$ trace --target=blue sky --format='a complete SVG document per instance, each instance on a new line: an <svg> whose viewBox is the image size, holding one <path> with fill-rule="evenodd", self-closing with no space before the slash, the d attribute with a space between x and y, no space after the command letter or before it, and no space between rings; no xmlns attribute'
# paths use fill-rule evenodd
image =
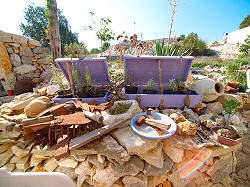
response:
<svg viewBox="0 0 250 187"><path fill-rule="evenodd" d="M88 12L92 11L96 13L97 18L106 17L110 17L112 21L112 29L118 34L124 31L129 35L134 34L134 25L135 27L135 32L140 36L142 35L144 40L151 39L166 37L168 36L170 24L171 16L169 12L169 7L168 0L57 0L58 8L63 9L63 12L70 24L73 31L79 33L79 39L87 44L88 48L98 47L100 43L93 32L84 30L84 26L89 24L90 21ZM250 0L180 0L177 6L177 12L174 23L173 30L173 35L179 36L181 34L187 34L191 32L197 33L201 38L207 42L211 42L222 39L224 32L231 32L238 29L239 25L248 14L250 14ZM19 27L19 23L24 22L23 15L24 15L23 11L32 1L37 5L45 5L45 0L0 0L0 29L10 33L21 34Z"/></svg>

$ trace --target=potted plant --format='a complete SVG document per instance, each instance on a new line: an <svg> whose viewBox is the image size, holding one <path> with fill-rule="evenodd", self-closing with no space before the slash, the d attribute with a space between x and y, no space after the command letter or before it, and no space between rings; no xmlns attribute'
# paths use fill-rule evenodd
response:
<svg viewBox="0 0 250 187"><path fill-rule="evenodd" d="M125 93L128 94L137 94L138 88L138 87L133 86L132 79L131 75L127 74L126 79L126 81L128 85L126 85L125 89Z"/></svg>
<svg viewBox="0 0 250 187"><path fill-rule="evenodd" d="M232 116L237 114L238 110L238 108L241 104L241 103L234 99L232 99L226 101L226 105L224 107L224 114L228 116L227 117L225 124L223 128L218 127L214 127L211 129L214 139L218 141L223 144L225 144L231 146L240 143L242 140L242 138L232 126L229 125L231 124L230 120Z"/></svg>
<svg viewBox="0 0 250 187"><path fill-rule="evenodd" d="M167 94L173 94L177 91L177 87L176 80L174 79L170 79L168 84L168 88L169 86L170 90L164 90L164 92L162 93Z"/></svg>
<svg viewBox="0 0 250 187"><path fill-rule="evenodd" d="M143 93L146 94L157 94L157 91L153 88L155 88L155 83L153 79L151 79L147 81L146 85L146 89L143 90Z"/></svg>
<svg viewBox="0 0 250 187"><path fill-rule="evenodd" d="M106 92L104 89L99 88L98 89L96 84L95 81L92 81L91 75L88 69L88 66L86 66L85 78L87 83L86 87L84 89L88 96L86 97L104 97L104 96Z"/></svg>

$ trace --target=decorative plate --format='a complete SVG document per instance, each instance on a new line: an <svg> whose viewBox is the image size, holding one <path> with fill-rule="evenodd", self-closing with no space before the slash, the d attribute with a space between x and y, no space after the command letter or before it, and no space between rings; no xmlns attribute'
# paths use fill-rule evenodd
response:
<svg viewBox="0 0 250 187"><path fill-rule="evenodd" d="M177 126L175 122L169 117L163 114L152 112L151 113L156 120L165 120L171 125L168 131L160 129L163 133L164 134L160 136L155 129L151 126L144 123L142 126L138 126L137 127L136 122L140 117L142 115L146 115L147 117L147 113L146 112L135 115L131 120L131 128L139 135L146 138L151 139L163 139L167 138L171 136L176 132Z"/></svg>

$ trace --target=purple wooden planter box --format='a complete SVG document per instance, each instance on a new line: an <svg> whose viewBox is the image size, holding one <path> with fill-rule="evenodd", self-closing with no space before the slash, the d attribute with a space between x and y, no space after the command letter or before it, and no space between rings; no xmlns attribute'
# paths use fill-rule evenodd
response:
<svg viewBox="0 0 250 187"><path fill-rule="evenodd" d="M72 58L73 66L72 68L72 63L69 64L71 64L72 71L73 70L76 64L80 71L82 75L83 80L82 80L84 84L86 84L85 75L86 70L86 66L88 66L89 71L91 75L92 81L95 81L97 87L110 84L110 78L108 73L108 69L107 65L106 58L86 58ZM74 101L78 99L80 99L84 102L87 102L96 101L97 105L108 101L108 93L106 93L104 97L93 98L59 98L58 96L52 99L53 101L57 103L61 103L70 101ZM66 61L70 61L71 62L71 58L60 58L55 60L61 70L68 81L70 84L67 68Z"/></svg>
<svg viewBox="0 0 250 187"><path fill-rule="evenodd" d="M159 68L158 64L159 59L161 61L162 73L163 84L164 90L169 90L168 84L170 79L175 79L179 78L182 82L186 81L194 58L192 57L165 56L141 56L137 57L133 56L124 56L125 76L130 75L132 79L133 84L139 88L137 94L126 94L126 99L137 99L138 95L140 96L141 102L140 106L143 108L146 107L159 107L162 99L164 99L164 108L183 108L185 103L186 94L160 94ZM155 88L158 94L143 94L143 90L146 84L149 79L153 79L156 84ZM190 99L190 103L189 107L194 108L196 104L202 103L203 96L198 93L195 95L189 95Z"/></svg>

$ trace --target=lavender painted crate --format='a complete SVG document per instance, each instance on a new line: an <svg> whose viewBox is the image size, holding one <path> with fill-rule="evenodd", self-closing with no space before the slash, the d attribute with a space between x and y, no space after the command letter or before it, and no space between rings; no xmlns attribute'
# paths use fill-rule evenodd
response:
<svg viewBox="0 0 250 187"><path fill-rule="evenodd" d="M68 81L69 83L69 76L68 74L66 62L69 61L74 63L70 63L72 69L77 65L82 75L83 80L82 80L84 84L86 84L85 75L86 69L85 69L87 65L93 81L95 80L96 85L99 86L106 85L110 84L110 78L108 73L108 69L107 65L106 58L89 58L85 57L87 58L71 58L60 58L55 60L61 70ZM97 105L108 101L108 93L106 93L104 97L92 98L62 98L56 97L52 99L57 103L61 103L70 101L74 101L78 99L80 99L85 102L87 102L96 101Z"/></svg>
<svg viewBox="0 0 250 187"><path fill-rule="evenodd" d="M159 107L160 104L163 98L164 100L164 107L169 108L183 108L185 103L186 95L166 94L160 94L160 87L158 61L161 60L162 74L163 84L164 90L168 90L168 83L170 79L176 79L178 78L182 81L186 81L194 58L192 57L156 56L142 56L138 57L132 56L124 56L125 74L126 77L128 73L132 78L134 85L138 87L138 94L126 94L126 99L137 99L138 96L140 96L141 102L140 106L143 108L146 107ZM149 79L153 79L156 83L156 88L158 94L143 94L143 89L147 88L145 87L146 83ZM198 93L195 95L189 95L190 99L190 103L189 107L194 108L196 104L202 103L203 96Z"/></svg>

